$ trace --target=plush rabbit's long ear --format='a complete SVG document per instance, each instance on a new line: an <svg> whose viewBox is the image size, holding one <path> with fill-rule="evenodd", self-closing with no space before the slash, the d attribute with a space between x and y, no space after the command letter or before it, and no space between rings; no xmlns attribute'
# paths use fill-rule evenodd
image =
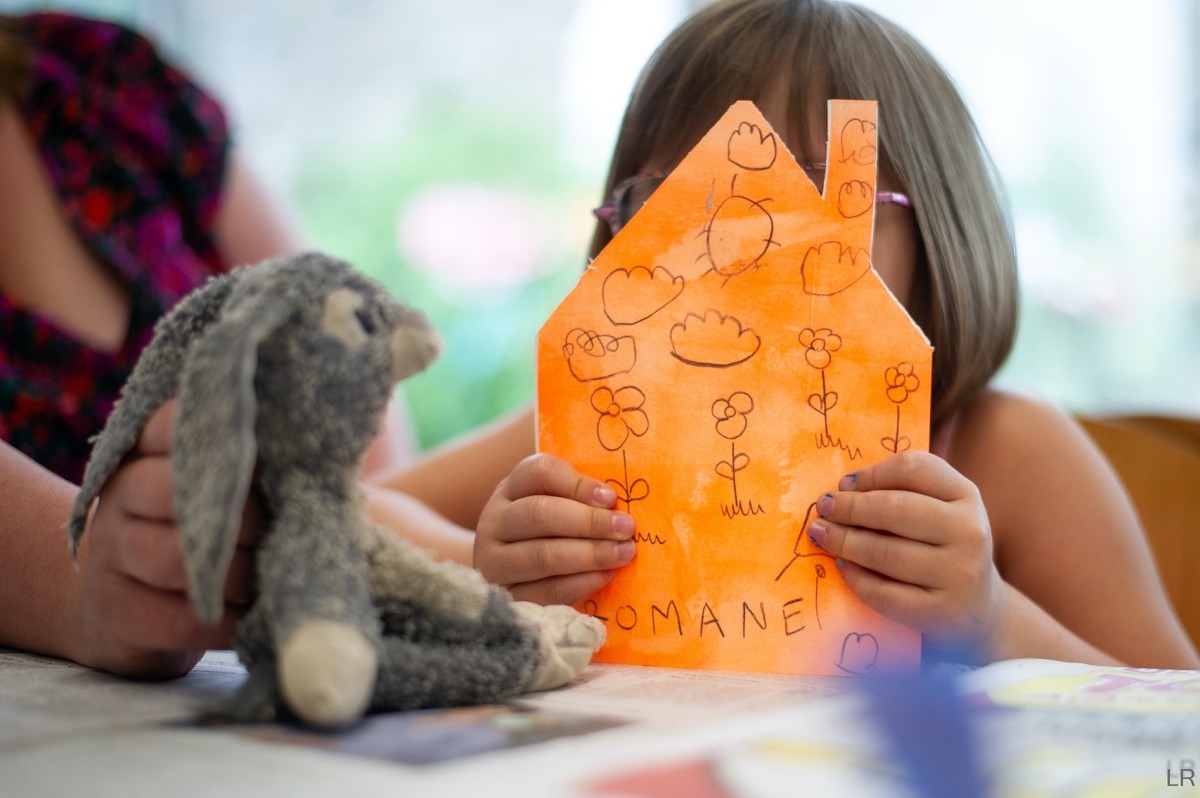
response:
<svg viewBox="0 0 1200 798"><path fill-rule="evenodd" d="M154 339L141 355L102 431L96 438L80 489L67 523L70 549L73 556L84 533L89 509L105 484L120 465L128 452L133 449L144 426L155 410L178 393L181 373L190 347L219 314L233 287L240 279L240 273L235 272L211 280L187 296L156 326Z"/></svg>
<svg viewBox="0 0 1200 798"><path fill-rule="evenodd" d="M231 301L229 310L194 347L182 379L180 405L173 445L173 464L176 522L179 527L192 604L203 621L214 622L222 615L225 577L235 549L243 508L248 495L257 454L255 377L258 347L288 316L279 299L264 292Z"/></svg>

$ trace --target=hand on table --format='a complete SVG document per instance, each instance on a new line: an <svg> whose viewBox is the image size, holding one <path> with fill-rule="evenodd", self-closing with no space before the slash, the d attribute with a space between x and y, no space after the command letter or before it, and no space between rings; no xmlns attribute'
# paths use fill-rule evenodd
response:
<svg viewBox="0 0 1200 798"><path fill-rule="evenodd" d="M474 564L488 580L508 588L515 598L545 604L571 604L592 594L610 582L615 569L630 562L635 554L635 525L632 516L612 509L617 501L614 491L603 483L580 474L559 457L541 454L524 459L498 487L480 515L474 546Z"/></svg>
<svg viewBox="0 0 1200 798"><path fill-rule="evenodd" d="M238 545L226 582L226 610L219 623L205 626L193 612L187 593L179 534L174 522L171 459L171 436L178 403L172 400L155 412L140 435L136 448L103 488L89 522L90 527L81 550L82 590L78 600L82 663L123 675L144 678L165 678L186 674L210 648L231 648L235 627L255 593L254 548L257 532L257 505L252 501L245 507Z"/></svg>

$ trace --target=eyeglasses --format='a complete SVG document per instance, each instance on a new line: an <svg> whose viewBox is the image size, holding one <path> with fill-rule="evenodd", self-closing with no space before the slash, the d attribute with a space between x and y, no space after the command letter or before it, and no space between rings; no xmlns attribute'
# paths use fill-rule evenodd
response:
<svg viewBox="0 0 1200 798"><path fill-rule="evenodd" d="M666 178L666 173L656 172L632 176L620 182L613 190L606 202L592 211L596 218L608 224L614 237L643 205ZM892 204L904 207L912 207L911 199L905 193L894 191L882 191L875 194L876 205ZM824 184L826 165L822 163L808 163L800 165L815 186L820 187Z"/></svg>
<svg viewBox="0 0 1200 798"><path fill-rule="evenodd" d="M613 190L604 204L594 209L593 213L597 219L608 224L614 237L628 222L666 178L666 173L656 172L632 176L620 182Z"/></svg>

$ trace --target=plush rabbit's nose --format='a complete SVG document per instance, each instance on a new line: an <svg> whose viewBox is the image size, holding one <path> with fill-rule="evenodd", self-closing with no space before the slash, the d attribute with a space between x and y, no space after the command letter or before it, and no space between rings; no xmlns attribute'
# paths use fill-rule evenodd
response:
<svg viewBox="0 0 1200 798"><path fill-rule="evenodd" d="M423 370L435 360L442 348L442 340L439 334L422 318L411 323L406 320L401 322L393 331L390 342L392 357L392 377L397 382Z"/></svg>

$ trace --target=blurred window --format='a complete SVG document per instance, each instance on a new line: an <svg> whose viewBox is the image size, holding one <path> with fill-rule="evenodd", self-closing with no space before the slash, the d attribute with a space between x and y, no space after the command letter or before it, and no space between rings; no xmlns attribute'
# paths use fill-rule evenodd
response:
<svg viewBox="0 0 1200 798"><path fill-rule="evenodd" d="M617 124L637 72L658 42L698 2L682 0L455 0L443 3L397 3L390 0L264 0L81 0L67 4L0 0L0 12L54 7L123 20L148 34L227 104L242 153L293 211L311 243L354 262L430 314L449 342L441 361L404 387L427 447L529 400L533 389L535 332L580 274ZM1113 13L1085 0L1015 0L1002 4L959 3L948 0L865 0L919 37L946 66L966 95L1012 199L1021 262L1024 306L1021 333L1002 381L1080 412L1169 410L1200 416L1200 141L1197 75L1200 6L1188 0L1144 0Z"/></svg>

